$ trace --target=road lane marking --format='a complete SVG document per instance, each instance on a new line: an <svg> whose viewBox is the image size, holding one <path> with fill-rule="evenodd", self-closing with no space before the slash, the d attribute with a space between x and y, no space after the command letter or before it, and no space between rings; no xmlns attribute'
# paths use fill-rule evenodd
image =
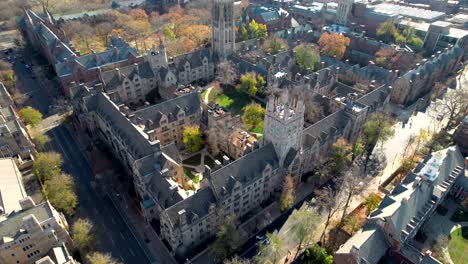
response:
<svg viewBox="0 0 468 264"><path fill-rule="evenodd" d="M121 238L125 240L125 237L123 233L121 231L120 234Z"/></svg>
<svg viewBox="0 0 468 264"><path fill-rule="evenodd" d="M112 244L115 246L115 242L112 237L110 239Z"/></svg>
<svg viewBox="0 0 468 264"><path fill-rule="evenodd" d="M114 218L111 217L111 221L115 226L116 223L114 219Z"/></svg>
<svg viewBox="0 0 468 264"><path fill-rule="evenodd" d="M134 252L130 247L129 250L132 256L136 256Z"/></svg>

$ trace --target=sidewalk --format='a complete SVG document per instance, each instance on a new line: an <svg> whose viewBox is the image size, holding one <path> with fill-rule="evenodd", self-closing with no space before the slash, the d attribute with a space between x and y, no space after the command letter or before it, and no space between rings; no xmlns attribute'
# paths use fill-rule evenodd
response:
<svg viewBox="0 0 468 264"><path fill-rule="evenodd" d="M132 204L129 205L128 196L124 193L120 192L120 196L122 199L117 198L115 194L106 193L119 212L131 230L136 232L137 240L139 243L146 243L146 245L139 245L147 254L151 256L152 263L159 263L154 259L159 259L161 263L171 263L175 264L177 263L161 241L159 237L149 224L146 223L142 216L135 208ZM147 248L150 252L146 252ZM155 258L155 256L159 256L159 258Z"/></svg>
<svg viewBox="0 0 468 264"><path fill-rule="evenodd" d="M240 232L243 234L251 234L246 237L245 236L243 244L248 242L248 240L264 230L266 228L280 218L282 215L288 213L286 212L282 213L277 202L274 202L268 206L261 211L258 212L252 217L245 222L241 224L239 233ZM307 202L304 200L312 193L314 184L310 183L303 183L297 190L295 198L295 206L302 202ZM204 251L190 260L190 263L196 264L200 264L213 263L213 258L209 247ZM309 206L305 203L304 203L302 209ZM282 228L287 224L285 223L278 231L282 230ZM250 251L253 247L245 251L245 252Z"/></svg>
<svg viewBox="0 0 468 264"><path fill-rule="evenodd" d="M135 237L140 247L152 261L152 263L162 263L175 264L177 263L162 242L159 237L150 225L146 223L143 217L135 205L131 203L132 199L128 196L127 192L122 190L122 185L115 186L117 187L112 186L104 187L103 191L114 205L120 215ZM94 162L90 162L93 158L88 156L92 153L86 150L91 145L92 145L85 133L75 133L77 142L79 143L80 147L84 154L90 165L94 167ZM116 195L116 193L111 191L110 188L116 188L119 194L120 200ZM116 178L113 182L119 182Z"/></svg>

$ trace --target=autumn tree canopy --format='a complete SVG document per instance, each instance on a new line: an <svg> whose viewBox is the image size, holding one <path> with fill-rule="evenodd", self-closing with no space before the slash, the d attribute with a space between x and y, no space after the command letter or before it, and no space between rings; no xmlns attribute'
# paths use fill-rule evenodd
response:
<svg viewBox="0 0 468 264"><path fill-rule="evenodd" d="M350 42L350 39L342 34L324 32L321 36L318 42L319 43L321 52L326 55L332 57L337 57L335 58L340 59L344 56L346 49Z"/></svg>
<svg viewBox="0 0 468 264"><path fill-rule="evenodd" d="M202 148L203 144L202 132L198 126L188 126L184 128L183 135L183 142L188 150L193 153L198 151Z"/></svg>
<svg viewBox="0 0 468 264"><path fill-rule="evenodd" d="M255 130L261 128L263 128L263 122L265 113L265 109L260 105L255 103L251 103L244 108L244 113L242 117L242 121L243 121L245 127L250 130Z"/></svg>
<svg viewBox="0 0 468 264"><path fill-rule="evenodd" d="M286 49L288 46L285 40L274 36L272 37L267 38L263 44L263 48L267 54L276 54L282 50Z"/></svg>
<svg viewBox="0 0 468 264"><path fill-rule="evenodd" d="M239 29L240 40L244 40L258 38L265 38L269 35L268 34L267 28L265 24L258 23L254 20L253 20L246 26L242 25Z"/></svg>
<svg viewBox="0 0 468 264"><path fill-rule="evenodd" d="M318 50L315 45L309 44L302 44L300 45L295 47L294 50L296 64L304 70L307 70L314 71L320 61L320 55Z"/></svg>
<svg viewBox="0 0 468 264"><path fill-rule="evenodd" d="M242 75L240 79L240 83L236 88L238 91L243 92L251 96L254 96L265 86L266 82L262 76L254 72L250 72Z"/></svg>

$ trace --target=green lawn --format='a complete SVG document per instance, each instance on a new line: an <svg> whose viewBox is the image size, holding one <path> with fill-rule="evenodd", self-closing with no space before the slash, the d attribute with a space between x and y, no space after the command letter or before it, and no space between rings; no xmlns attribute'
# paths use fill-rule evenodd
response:
<svg viewBox="0 0 468 264"><path fill-rule="evenodd" d="M193 179L196 177L193 173L192 169L190 168L184 167L184 170L185 174L188 178Z"/></svg>
<svg viewBox="0 0 468 264"><path fill-rule="evenodd" d="M451 258L454 263L455 264L464 264L468 263L468 227L461 227L463 228L459 228L452 232L450 236L450 240L448 246L448 250Z"/></svg>
<svg viewBox="0 0 468 264"><path fill-rule="evenodd" d="M213 88L209 95L209 104L217 104L225 108L234 114L240 114L245 106L251 102L250 97L246 94L238 92L234 87L226 86L222 88Z"/></svg>
<svg viewBox="0 0 468 264"><path fill-rule="evenodd" d="M202 99L203 101L204 99L206 94L208 90L209 89L206 89L202 91L200 95Z"/></svg>

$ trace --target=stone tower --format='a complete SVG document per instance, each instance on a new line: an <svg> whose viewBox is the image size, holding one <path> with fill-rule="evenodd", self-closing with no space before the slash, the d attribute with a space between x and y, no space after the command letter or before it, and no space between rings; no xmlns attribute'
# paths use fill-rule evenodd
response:
<svg viewBox="0 0 468 264"><path fill-rule="evenodd" d="M220 59L225 58L234 51L235 38L234 21L234 0L212 0L212 50L214 54Z"/></svg>
<svg viewBox="0 0 468 264"><path fill-rule="evenodd" d="M352 6L354 2L354 0L338 0L338 6L336 16L336 22L339 24L343 25L347 25L349 15L352 9Z"/></svg>
<svg viewBox="0 0 468 264"><path fill-rule="evenodd" d="M159 69L162 67L166 68L168 67L168 63L166 49L164 44L162 40L160 38L160 43L158 49L154 44L153 47L146 52L145 56L145 60L149 61L150 64L153 69Z"/></svg>
<svg viewBox="0 0 468 264"><path fill-rule="evenodd" d="M280 96L270 95L269 99L267 103L266 112L264 123L264 144L273 143L281 165L282 166L287 155L291 148L299 151L302 144L302 135L304 123L304 113L305 109L304 102L297 96L292 96L289 91L282 91Z"/></svg>

